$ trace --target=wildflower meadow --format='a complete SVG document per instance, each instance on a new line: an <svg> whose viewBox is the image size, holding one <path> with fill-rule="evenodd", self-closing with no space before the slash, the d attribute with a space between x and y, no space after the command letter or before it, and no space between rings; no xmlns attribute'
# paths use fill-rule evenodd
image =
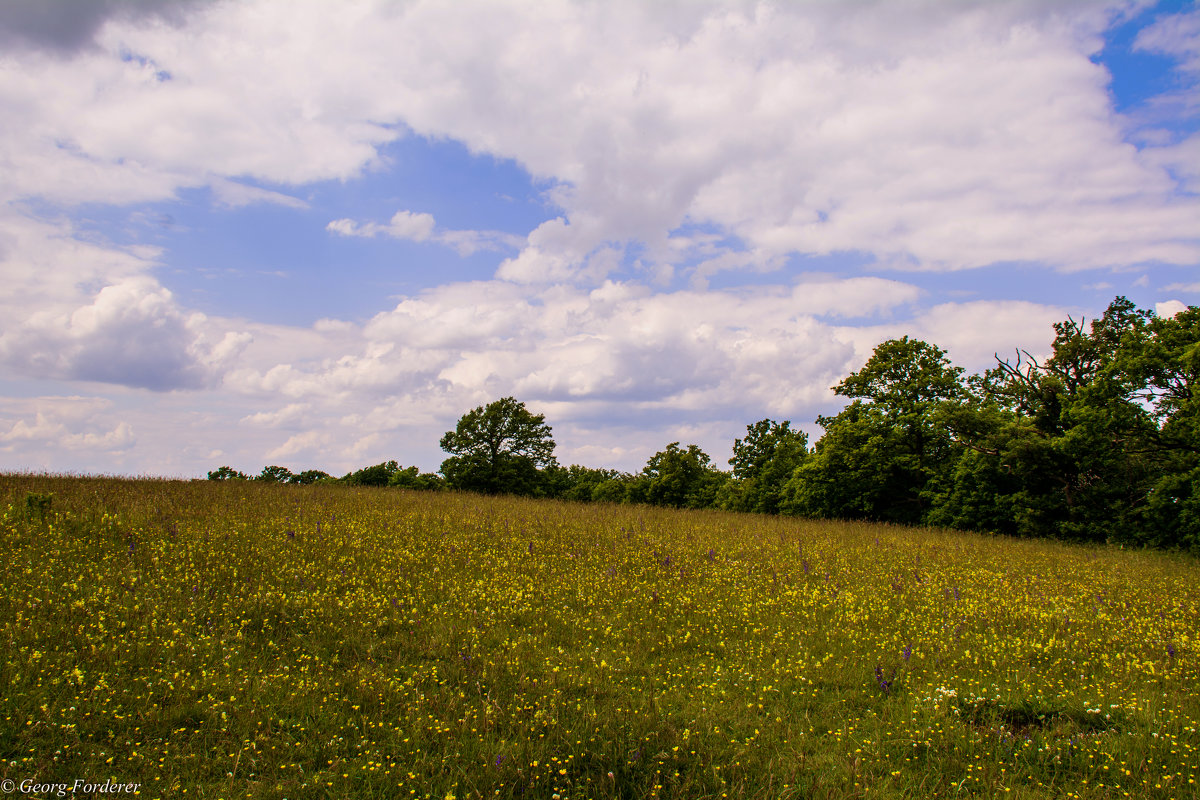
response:
<svg viewBox="0 0 1200 800"><path fill-rule="evenodd" d="M819 522L747 514L324 485L0 475L0 639L0 778L13 796L98 796L106 781L145 798L897 798L954 797L1192 798L1200 766L1200 563L1190 556L862 523Z"/></svg>

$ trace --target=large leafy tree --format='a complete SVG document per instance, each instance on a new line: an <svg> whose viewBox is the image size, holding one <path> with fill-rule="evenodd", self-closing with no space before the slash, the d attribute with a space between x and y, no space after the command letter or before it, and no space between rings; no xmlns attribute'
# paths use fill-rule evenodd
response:
<svg viewBox="0 0 1200 800"><path fill-rule="evenodd" d="M293 483L297 477L290 470L285 467L274 465L263 467L261 474L254 479L256 480L271 483Z"/></svg>
<svg viewBox="0 0 1200 800"><path fill-rule="evenodd" d="M711 458L693 443L683 449L678 442L672 442L666 449L655 454L651 457L627 499L633 501L682 508L704 508L714 505L718 493L729 476L711 466Z"/></svg>
<svg viewBox="0 0 1200 800"><path fill-rule="evenodd" d="M440 441L441 448L452 455L441 464L441 471L451 488L491 494L503 493L538 495L546 491L542 470L557 465L554 455L555 446L551 427L545 423L544 415L531 413L524 404L511 397L506 397L483 406L477 407L460 418L454 430L446 433Z"/></svg>
<svg viewBox="0 0 1200 800"><path fill-rule="evenodd" d="M1099 541L1144 539L1143 508L1162 461L1150 402L1142 395L1147 379L1144 373L1161 360L1137 355L1146 353L1154 315L1139 310L1125 298L1117 298L1101 317L1089 323L1072 319L1056 324L1052 355L1043 362L1021 351L1014 360L998 360L997 367L973 381L978 403L960 408L947 419L947 428L966 451L932 521L963 527L998 530L1023 535L1048 536Z"/></svg>
<svg viewBox="0 0 1200 800"><path fill-rule="evenodd" d="M929 343L904 337L879 344L863 368L834 387L834 392L853 400L838 416L817 419L826 431L813 452L795 472L787 487L783 510L809 516L870 519L906 523L923 523L939 484L947 478L957 454L940 419L942 405L959 401L965 394L961 369L950 364L944 351Z"/></svg>
<svg viewBox="0 0 1200 800"><path fill-rule="evenodd" d="M250 478L243 472L236 470L229 466L222 466L217 469L207 473L207 479L214 481L239 480L246 480Z"/></svg>
<svg viewBox="0 0 1200 800"><path fill-rule="evenodd" d="M1153 482L1147 494L1143 515L1146 543L1200 549L1200 308L1193 306L1171 317L1154 316L1136 330L1137 335L1127 337L1118 363L1136 389L1136 403L1150 409L1153 426L1144 449L1156 466Z"/></svg>
<svg viewBox="0 0 1200 800"><path fill-rule="evenodd" d="M770 419L764 419L747 427L746 437L735 440L730 463L734 480L730 485L722 506L734 510L779 514L786 484L808 453L807 436L804 432L792 430L788 420L778 423Z"/></svg>

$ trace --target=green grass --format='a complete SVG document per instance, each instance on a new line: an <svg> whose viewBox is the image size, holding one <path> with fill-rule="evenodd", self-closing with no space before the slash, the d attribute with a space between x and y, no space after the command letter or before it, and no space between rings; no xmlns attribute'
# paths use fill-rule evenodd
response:
<svg viewBox="0 0 1200 800"><path fill-rule="evenodd" d="M435 798L978 797L1183 798L1196 796L1200 710L1200 563L1185 557L871 525L369 489L0 475L2 582L0 589L0 777L16 782L137 781L142 797Z"/></svg>

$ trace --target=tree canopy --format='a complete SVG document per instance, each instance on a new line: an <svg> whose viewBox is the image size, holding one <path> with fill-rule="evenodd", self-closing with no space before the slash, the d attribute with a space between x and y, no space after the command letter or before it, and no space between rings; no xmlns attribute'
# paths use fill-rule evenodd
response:
<svg viewBox="0 0 1200 800"><path fill-rule="evenodd" d="M825 431L810 458L797 468L787 486L784 507L788 512L811 516L869 519L911 524L922 522L931 502L930 490L943 480L955 457L948 434L939 419L941 406L965 397L961 368L951 365L944 351L928 343L903 337L881 343L864 366L834 387L834 391L853 400L838 416L817 418Z"/></svg>
<svg viewBox="0 0 1200 800"><path fill-rule="evenodd" d="M451 488L494 494L503 493L530 495L545 494L545 476L539 471L557 465L554 454L555 446L551 427L545 423L544 415L531 413L524 404L510 396L472 410L461 417L454 430L446 433L440 441L441 448L452 456L441 463L441 470Z"/></svg>

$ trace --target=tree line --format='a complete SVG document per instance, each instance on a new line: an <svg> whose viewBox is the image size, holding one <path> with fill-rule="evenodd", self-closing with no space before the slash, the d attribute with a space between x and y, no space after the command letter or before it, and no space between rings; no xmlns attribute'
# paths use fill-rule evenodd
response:
<svg viewBox="0 0 1200 800"><path fill-rule="evenodd" d="M935 345L907 337L882 342L864 366L832 389L850 401L839 414L816 419L824 433L814 445L788 421L760 420L735 441L729 470L721 469L695 444L668 443L637 473L557 463L551 427L512 396L469 411L439 442L448 455L437 475L389 461L335 478L315 469L296 475L279 466L266 467L256 480L296 483L326 482L436 490L440 488L576 500L730 510L820 518L855 519L1087 541L1200 550L1200 402L1194 393L1200 368L1200 309L1193 306L1172 317L1160 317L1118 296L1099 319L1057 323L1050 355L1042 361L1021 350L982 373L968 376ZM248 478L227 466L208 474L210 479Z"/></svg>

